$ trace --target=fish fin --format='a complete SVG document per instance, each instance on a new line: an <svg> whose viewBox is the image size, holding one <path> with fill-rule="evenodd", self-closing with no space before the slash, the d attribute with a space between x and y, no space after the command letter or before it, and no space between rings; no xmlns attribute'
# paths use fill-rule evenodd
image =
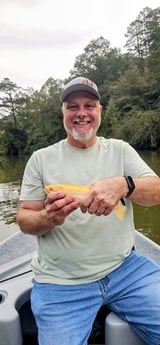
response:
<svg viewBox="0 0 160 345"><path fill-rule="evenodd" d="M126 206L124 205L120 202L118 202L114 209L114 213L115 212L117 217L121 220L123 220L125 215L126 210Z"/></svg>

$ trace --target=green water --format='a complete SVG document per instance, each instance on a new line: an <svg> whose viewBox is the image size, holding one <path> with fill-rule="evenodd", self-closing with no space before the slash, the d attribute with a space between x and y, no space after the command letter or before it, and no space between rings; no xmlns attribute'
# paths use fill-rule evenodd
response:
<svg viewBox="0 0 160 345"><path fill-rule="evenodd" d="M0 157L0 242L6 238L16 231L17 231L17 227L15 223L15 217L17 210L18 201L21 181L26 160L24 158L18 159L8 159L5 157ZM148 208L136 205L134 205L135 225L138 230L153 240L160 245L160 206ZM141 151L143 152L139 152L142 157L155 171L160 176L160 152Z"/></svg>
<svg viewBox="0 0 160 345"><path fill-rule="evenodd" d="M151 239L157 243L160 244L160 205L148 208L137 205L133 205L134 209L135 225L138 230ZM142 151L138 153L141 155L141 156L152 169L160 176L160 152L150 151Z"/></svg>

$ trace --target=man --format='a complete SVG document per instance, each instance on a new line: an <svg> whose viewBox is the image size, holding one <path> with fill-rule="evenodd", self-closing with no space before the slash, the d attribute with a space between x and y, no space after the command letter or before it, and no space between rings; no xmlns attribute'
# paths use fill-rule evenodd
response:
<svg viewBox="0 0 160 345"><path fill-rule="evenodd" d="M134 227L132 205L132 201L145 206L156 205L160 203L160 179L146 164L129 144L120 140L108 139L97 136L97 131L100 125L102 108L100 101L100 95L96 85L91 81L82 77L72 79L64 88L61 97L64 126L67 134L66 139L48 147L34 152L27 164L23 179L20 199L21 201L17 216L17 221L23 232L37 236L38 244L37 255L33 258L32 265L35 279L31 297L32 307L38 327L39 345L86 345L97 313L101 306L105 304L122 318L128 321L136 333L149 345L160 344L160 267L148 259L140 255L134 249ZM91 190L81 203L73 196L61 191L50 192L47 196L43 190L46 185L57 184L91 185ZM125 213L123 219L118 218L115 208L125 202Z"/></svg>

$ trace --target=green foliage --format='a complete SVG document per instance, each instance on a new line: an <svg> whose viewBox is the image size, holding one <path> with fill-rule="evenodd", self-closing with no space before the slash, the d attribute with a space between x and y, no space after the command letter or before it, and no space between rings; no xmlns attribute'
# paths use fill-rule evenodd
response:
<svg viewBox="0 0 160 345"><path fill-rule="evenodd" d="M147 84L145 79L139 71L135 68L136 69L130 69L125 72L124 75L119 78L119 80L110 86L110 95L112 100L113 98L121 114L124 115L127 111L127 113L134 109L147 109L147 103L145 100L145 96L148 90L148 84Z"/></svg>
<svg viewBox="0 0 160 345"><path fill-rule="evenodd" d="M101 56L105 56L110 50L110 42L101 36L97 39L91 41L84 49L84 53L83 53L76 58L73 70L70 72L71 78L75 76L75 77L81 75L90 78L90 73L97 68L96 63L97 65L97 59Z"/></svg>
<svg viewBox="0 0 160 345"><path fill-rule="evenodd" d="M127 30L127 34L125 35L127 39L126 46L128 50L141 58L143 58L147 56L160 49L160 7L154 10L151 9L147 7L140 12L135 21L133 21L130 25Z"/></svg>
<svg viewBox="0 0 160 345"><path fill-rule="evenodd" d="M27 141L27 136L25 131L20 129L16 129L8 126L2 134L0 139L1 145L3 148L4 152L7 156L18 155L25 150L25 146Z"/></svg>
<svg viewBox="0 0 160 345"><path fill-rule="evenodd" d="M149 111L135 111L125 117L119 121L119 125L113 128L113 135L118 138L125 140L129 138L130 145L131 144L137 148L146 149L150 148L154 149L160 147L160 133L158 127L159 129L160 118L160 114L159 112Z"/></svg>
<svg viewBox="0 0 160 345"><path fill-rule="evenodd" d="M30 100L30 104L28 106L28 110L26 118L26 122L28 137L28 143L25 150L26 153L30 153L36 149L52 144L63 138L65 134L63 126L62 115L60 109L60 92L62 85L61 81L50 78L46 82L42 87L40 91L36 91L32 96Z"/></svg>
<svg viewBox="0 0 160 345"><path fill-rule="evenodd" d="M114 137L114 129L118 127L119 122L118 118L119 120L118 110L114 101L110 99L107 109L103 111L102 118L101 127L99 131L101 135L107 138L108 137Z"/></svg>

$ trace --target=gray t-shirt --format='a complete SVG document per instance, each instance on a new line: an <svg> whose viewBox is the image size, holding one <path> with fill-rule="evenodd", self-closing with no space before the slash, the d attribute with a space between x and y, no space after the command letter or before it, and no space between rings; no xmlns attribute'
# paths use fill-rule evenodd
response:
<svg viewBox="0 0 160 345"><path fill-rule="evenodd" d="M132 204L127 198L126 203L126 212L123 220L119 219L114 211L108 216L104 216L98 217L94 215L84 214L78 209L68 216L63 224L56 227L44 235L37 237L38 241L37 255L32 259L32 266L35 278L39 282L44 282L68 285L80 284L95 281L103 277L118 267L129 254L134 244L134 225ZM66 183L89 185L99 180L110 177L131 175L133 177L152 176L156 175L129 144L123 141L114 139L106 139L102 137L98 137L95 145L87 149L82 149L76 148L69 144L66 139L46 148L40 149L33 153L26 166L21 189L20 200L41 200L45 199L44 186L51 184L68 184Z"/></svg>

